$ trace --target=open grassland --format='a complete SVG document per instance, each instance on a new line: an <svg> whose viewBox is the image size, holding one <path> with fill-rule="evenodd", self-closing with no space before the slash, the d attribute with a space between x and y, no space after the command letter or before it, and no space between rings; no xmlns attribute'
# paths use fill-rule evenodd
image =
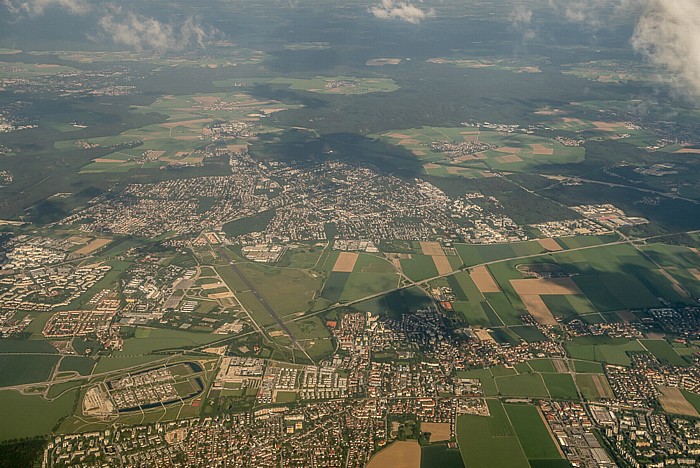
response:
<svg viewBox="0 0 700 468"><path fill-rule="evenodd" d="M2 408L2 420L7 423L0 424L0 441L18 438L29 437L49 434L54 426L63 418L69 416L72 411L74 403L78 394L78 390L69 391L59 398L53 401L44 400L41 396L31 395L23 395L17 392L7 390L0 392L0 408Z"/></svg>
<svg viewBox="0 0 700 468"><path fill-rule="evenodd" d="M135 337L124 340L123 350L114 353L114 357L121 357L145 355L157 350L174 349L186 349L194 347L221 339L221 336L214 335L206 333L195 333L177 330L149 328L140 327L136 329Z"/></svg>
<svg viewBox="0 0 700 468"><path fill-rule="evenodd" d="M0 355L0 387L4 387L44 381L48 379L59 360L59 355L47 355L21 354L19 355Z"/></svg>
<svg viewBox="0 0 700 468"><path fill-rule="evenodd" d="M247 278L257 291L280 317L291 314L305 311L309 309L309 304L315 297L322 287L321 278L317 275L305 271L289 269L277 269L256 265L239 265L240 270Z"/></svg>

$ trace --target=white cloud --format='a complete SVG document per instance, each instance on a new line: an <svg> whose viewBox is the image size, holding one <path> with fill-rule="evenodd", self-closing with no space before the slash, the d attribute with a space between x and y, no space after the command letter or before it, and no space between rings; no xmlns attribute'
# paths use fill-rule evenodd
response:
<svg viewBox="0 0 700 468"><path fill-rule="evenodd" d="M647 0L643 13L637 25L631 41L634 48L645 55L651 62L666 69L672 76L677 86L690 92L696 96L700 97L700 0Z"/></svg>
<svg viewBox="0 0 700 468"><path fill-rule="evenodd" d="M416 6L408 0L381 0L380 5L370 8L369 11L376 17L382 19L398 19L409 23L416 24L427 17L434 15L434 9L423 9Z"/></svg>
<svg viewBox="0 0 700 468"><path fill-rule="evenodd" d="M92 8L90 4L84 0L29 0L23 1L19 0L3 0L4 5L14 14L19 14L23 13L34 16L42 15L47 8L54 7L62 8L72 14L81 15L88 13Z"/></svg>
<svg viewBox="0 0 700 468"><path fill-rule="evenodd" d="M124 45L139 51L151 51L158 53L182 50L192 46L204 47L204 42L210 35L195 18L189 17L181 24L165 23L155 19L129 11L124 11L119 7L110 7L108 12L99 19L100 36L120 45Z"/></svg>
<svg viewBox="0 0 700 468"><path fill-rule="evenodd" d="M536 36L536 31L530 26L532 22L533 14L532 10L525 8L523 4L519 4L510 12L509 19L514 29L523 32L523 39L528 40L533 40Z"/></svg>
<svg viewBox="0 0 700 468"><path fill-rule="evenodd" d="M635 30L630 42L635 50L640 53L653 64L664 69L679 90L700 98L700 0L549 0L550 6L562 11L567 19L571 21L588 23L595 27L604 26L607 15L632 17L636 22Z"/></svg>

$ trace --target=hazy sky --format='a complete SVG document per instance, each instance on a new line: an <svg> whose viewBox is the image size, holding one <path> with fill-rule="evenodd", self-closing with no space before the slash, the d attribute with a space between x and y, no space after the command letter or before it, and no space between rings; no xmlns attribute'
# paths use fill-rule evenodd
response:
<svg viewBox="0 0 700 468"><path fill-rule="evenodd" d="M513 28L522 32L523 41L534 41L538 39L539 29L545 19L563 24L584 23L593 29L606 27L612 18L624 18L637 22L628 44L620 44L620 48L630 45L645 59L666 71L670 78L680 90L700 97L700 0L502 0L496 5L508 11L507 19ZM162 53L203 46L209 39L217 36L218 31L197 16L180 15L173 19L172 15L158 18L152 10L135 8L149 4L132 1L46 0L0 0L4 4L3 15L8 23L15 21L29 22L54 11L84 19L87 37L96 42L100 41L134 49ZM428 21L440 19L441 13L449 3L451 11L463 4L465 11L473 13L483 2L436 0L366 0L357 3L367 20L380 20L396 23L403 23L408 27L418 27ZM283 8L316 3L303 0L267 0ZM227 4L235 9L240 0L217 0L210 4ZM181 3L185 7L192 7L193 3L173 1L170 5ZM352 0L346 0L346 5L353 5Z"/></svg>

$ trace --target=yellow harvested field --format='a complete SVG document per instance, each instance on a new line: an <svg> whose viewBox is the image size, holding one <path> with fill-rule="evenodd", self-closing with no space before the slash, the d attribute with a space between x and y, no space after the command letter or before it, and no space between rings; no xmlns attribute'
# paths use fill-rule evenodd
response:
<svg viewBox="0 0 700 468"><path fill-rule="evenodd" d="M492 335L485 329L475 329L474 332L476 336L480 341L485 342L489 342L496 343L496 342Z"/></svg>
<svg viewBox="0 0 700 468"><path fill-rule="evenodd" d="M393 65L397 65L401 63L401 59L397 58L379 58L375 59L370 59L366 61L366 65L371 66Z"/></svg>
<svg viewBox="0 0 700 468"><path fill-rule="evenodd" d="M673 289L680 295L684 297L690 297L688 293L682 286L666 269L662 268L663 269L657 270L666 278L667 278L672 285ZM691 270L687 270L692 273Z"/></svg>
<svg viewBox="0 0 700 468"><path fill-rule="evenodd" d="M164 127L170 129L182 126L189 128L200 128L202 124L211 122L211 119L192 119L194 120L189 120L174 122L167 122L160 125Z"/></svg>
<svg viewBox="0 0 700 468"><path fill-rule="evenodd" d="M68 238L67 237L67 241L75 244L84 244L90 241L91 239L90 237L80 236L72 236Z"/></svg>
<svg viewBox="0 0 700 468"><path fill-rule="evenodd" d="M522 162L523 160L519 156L515 155L507 155L509 156L504 156L495 158L497 162L502 163L513 163Z"/></svg>
<svg viewBox="0 0 700 468"><path fill-rule="evenodd" d="M554 239L550 238L547 238L545 239L539 239L538 241L541 246L546 250L550 252L555 252L564 250L563 249Z"/></svg>
<svg viewBox="0 0 700 468"><path fill-rule="evenodd" d="M500 288L493 278L490 272L486 266L480 266L473 269L470 273L471 278L481 293L494 293L501 292Z"/></svg>
<svg viewBox="0 0 700 468"><path fill-rule="evenodd" d="M531 295L519 295L528 312L540 325L551 325L556 326L558 323L547 306L542 299L540 295L533 294Z"/></svg>
<svg viewBox="0 0 700 468"><path fill-rule="evenodd" d="M215 96L196 96L198 97L194 97L194 100L199 103L209 106L210 106L220 101L220 98L219 98Z"/></svg>
<svg viewBox="0 0 700 468"><path fill-rule="evenodd" d="M437 442L446 441L450 440L451 436L451 427L450 423L433 423L421 422L420 428L422 432L428 432L431 434L430 439L431 443Z"/></svg>
<svg viewBox="0 0 700 468"><path fill-rule="evenodd" d="M591 378L598 394L600 398L614 398L614 394L605 376L601 374L593 374Z"/></svg>
<svg viewBox="0 0 700 468"><path fill-rule="evenodd" d="M557 278L553 279L519 279L509 280L515 291L521 296L526 295L581 295L582 293L578 287L571 278Z"/></svg>
<svg viewBox="0 0 700 468"><path fill-rule="evenodd" d="M421 241L420 243L421 249L424 255L434 256L435 255L444 255L440 242L425 242Z"/></svg>
<svg viewBox="0 0 700 468"><path fill-rule="evenodd" d="M127 160L120 159L104 158L97 158L93 160L93 162L98 163L114 163L119 164L127 162Z"/></svg>
<svg viewBox="0 0 700 468"><path fill-rule="evenodd" d="M621 128L626 128L626 124L619 122L608 122L596 121L592 122L596 129L598 130L610 132L614 132Z"/></svg>
<svg viewBox="0 0 700 468"><path fill-rule="evenodd" d="M631 311L627 310L620 310L622 311L617 311L616 314L624 322L629 323L634 322L638 320L637 318Z"/></svg>
<svg viewBox="0 0 700 468"><path fill-rule="evenodd" d="M367 468L420 468L421 464L421 448L417 441L397 441L393 443L388 447L382 450L372 457L367 465Z"/></svg>
<svg viewBox="0 0 700 468"><path fill-rule="evenodd" d="M569 371L565 362L563 359L552 359L552 363L557 373L565 373L569 372Z"/></svg>
<svg viewBox="0 0 700 468"><path fill-rule="evenodd" d="M81 255L86 255L91 253L105 246L111 242L111 239L98 238L92 241L80 249L75 252Z"/></svg>
<svg viewBox="0 0 700 468"><path fill-rule="evenodd" d="M541 144L530 144L529 146L531 147L534 155L552 155L554 154L554 150L553 148L549 148Z"/></svg>
<svg viewBox="0 0 700 468"><path fill-rule="evenodd" d="M486 154L482 152L478 153L472 154L469 154L457 157L453 161L460 163L463 162L477 160L483 160L487 158Z"/></svg>
<svg viewBox="0 0 700 468"><path fill-rule="evenodd" d="M442 255L436 255L432 256L435 265L439 275L445 275L454 271L446 255Z"/></svg>
<svg viewBox="0 0 700 468"><path fill-rule="evenodd" d="M399 133L388 133L387 136L394 139L401 139L399 140L409 139L412 137L411 136Z"/></svg>
<svg viewBox="0 0 700 468"><path fill-rule="evenodd" d="M221 282L217 282L213 283L209 283L203 284L201 286L203 290L209 290L226 287L226 284Z"/></svg>
<svg viewBox="0 0 700 468"><path fill-rule="evenodd" d="M690 274L694 276L699 282L700 280L700 270L697 269L697 268L693 268L688 270Z"/></svg>
<svg viewBox="0 0 700 468"><path fill-rule="evenodd" d="M659 397L659 401L665 411L670 413L695 417L700 417L700 415L697 411L686 399L679 388L659 386L658 388L662 394Z"/></svg>
<svg viewBox="0 0 700 468"><path fill-rule="evenodd" d="M227 149L232 152L236 153L243 152L247 152L248 148L248 144L230 144L232 145L227 145Z"/></svg>
<svg viewBox="0 0 700 468"><path fill-rule="evenodd" d="M341 252L338 257L336 261L332 270L334 272L342 272L351 273L360 254L348 252Z"/></svg>
<svg viewBox="0 0 700 468"><path fill-rule="evenodd" d="M234 296L232 292L223 292L219 293L209 294L208 297L212 299L222 299L235 297Z"/></svg>
<svg viewBox="0 0 700 468"><path fill-rule="evenodd" d="M682 148L682 149L675 151L676 154L700 154L700 148Z"/></svg>
<svg viewBox="0 0 700 468"><path fill-rule="evenodd" d="M398 142L398 145L405 146L412 146L420 144L420 141L413 139L407 138L409 139L403 139Z"/></svg>
<svg viewBox="0 0 700 468"><path fill-rule="evenodd" d="M585 125L585 124L582 120L575 118L564 117L562 120L564 123L571 123L579 125Z"/></svg>
<svg viewBox="0 0 700 468"><path fill-rule="evenodd" d="M520 152L520 148L510 147L500 147L495 149L495 151L502 153L513 154L517 154Z"/></svg>
<svg viewBox="0 0 700 468"><path fill-rule="evenodd" d="M432 170L439 169L441 166L438 165L433 163L429 163L422 166L427 170Z"/></svg>

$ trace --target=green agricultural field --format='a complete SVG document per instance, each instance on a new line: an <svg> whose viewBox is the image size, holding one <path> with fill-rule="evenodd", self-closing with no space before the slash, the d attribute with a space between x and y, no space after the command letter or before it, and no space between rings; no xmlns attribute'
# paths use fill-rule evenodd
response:
<svg viewBox="0 0 700 468"><path fill-rule="evenodd" d="M663 364L677 366L688 366L691 364L681 357L671 345L665 340L640 340L640 343L650 352Z"/></svg>
<svg viewBox="0 0 700 468"><path fill-rule="evenodd" d="M4 387L44 381L50 378L51 373L59 360L59 355L40 355L25 354L21 355L0 355L0 387Z"/></svg>
<svg viewBox="0 0 700 468"><path fill-rule="evenodd" d="M559 399L575 400L578 399L578 395L575 384L571 375L569 374L542 374L546 386L552 398Z"/></svg>
<svg viewBox="0 0 700 468"><path fill-rule="evenodd" d="M159 355L136 355L134 356L108 356L100 358L93 371L95 373L102 373L143 365L157 361L163 361L167 357Z"/></svg>
<svg viewBox="0 0 700 468"><path fill-rule="evenodd" d="M529 468L530 465L506 412L500 401L494 400L487 400L491 416L463 415L458 417L457 424L457 438L465 467L494 468L508 467L513 468Z"/></svg>
<svg viewBox="0 0 700 468"><path fill-rule="evenodd" d="M503 292L497 293L483 293L488 303L500 319L505 325L522 325L521 315L527 313L525 310L517 311Z"/></svg>
<svg viewBox="0 0 700 468"><path fill-rule="evenodd" d="M353 270L353 273L395 273L396 270L393 264L385 258L379 256L361 253L358 257Z"/></svg>
<svg viewBox="0 0 700 468"><path fill-rule="evenodd" d="M145 355L157 350L174 349L187 349L211 342L220 340L221 336L204 333L196 333L177 330L149 328L140 327L136 329L135 337L124 340L123 350L113 353L115 357Z"/></svg>
<svg viewBox="0 0 700 468"><path fill-rule="evenodd" d="M500 327L491 329L489 333L493 339L497 342L501 344L507 344L512 346L517 345L520 341L520 337L515 334L505 327Z"/></svg>
<svg viewBox="0 0 700 468"><path fill-rule="evenodd" d="M566 249L573 249L587 247L598 246L619 240L619 236L615 235L591 236L582 235L580 236L565 237L556 239L556 241Z"/></svg>
<svg viewBox="0 0 700 468"><path fill-rule="evenodd" d="M699 412L700 412L700 395L690 392L686 390L682 389L681 391L685 397L688 402Z"/></svg>
<svg viewBox="0 0 700 468"><path fill-rule="evenodd" d="M524 397L545 398L549 396L547 389L540 374L531 373L533 374L522 374L495 378L499 392L504 396L517 397Z"/></svg>
<svg viewBox="0 0 700 468"><path fill-rule="evenodd" d="M95 366L95 360L91 358L87 357L71 356L65 356L61 361L59 369L60 372L66 372L73 371L78 373L82 375L89 375L92 371Z"/></svg>
<svg viewBox="0 0 700 468"><path fill-rule="evenodd" d="M50 434L52 430L61 419L70 415L78 394L78 389L68 392L56 400L52 401L45 400L40 396L27 396L14 391L0 391L0 406L2 410L2 420L11 422L11 424L0 424L0 441L19 438L46 435Z"/></svg>
<svg viewBox="0 0 700 468"><path fill-rule="evenodd" d="M626 352L639 351L645 351L644 347L636 340L615 339L613 340L603 340L599 343L592 343L587 340L574 339L573 342L566 343L565 346L571 357L576 359L627 366L631 366L631 361Z"/></svg>
<svg viewBox="0 0 700 468"><path fill-rule="evenodd" d="M535 342L546 341L547 337L535 326L512 326L514 327L509 327L510 331L514 332L521 338L530 343Z"/></svg>
<svg viewBox="0 0 700 468"><path fill-rule="evenodd" d="M375 273L359 272L355 271L349 275L341 296L341 301L350 301L363 298L371 295L396 288L399 284L399 277L395 272ZM332 273L334 276L336 273Z"/></svg>
<svg viewBox="0 0 700 468"><path fill-rule="evenodd" d="M470 326L483 327L498 326L502 325L502 323L491 309L487 302L453 302L452 304L455 311L461 314Z"/></svg>
<svg viewBox="0 0 700 468"><path fill-rule="evenodd" d="M504 244L483 245L463 244L456 244L455 247L465 266L471 266L489 262L532 255L542 254L546 253L543 247L536 241L529 241Z"/></svg>
<svg viewBox="0 0 700 468"><path fill-rule="evenodd" d="M465 468L465 466L459 450L451 449L444 443L432 444L421 448L421 457L420 468Z"/></svg>
<svg viewBox="0 0 700 468"><path fill-rule="evenodd" d="M517 436L524 451L529 460L559 460L563 458L558 449L556 443L553 439L537 407L533 406L517 405L512 405L506 404L504 407Z"/></svg>
<svg viewBox="0 0 700 468"><path fill-rule="evenodd" d="M553 364L551 359L532 359L534 360L527 361L529 365L534 371L542 373L556 373L556 370Z"/></svg>
<svg viewBox="0 0 700 468"><path fill-rule="evenodd" d="M57 354L58 352L49 342L43 339L32 340L10 339L0 339L0 355L5 353L18 354L24 353L47 354ZM46 319L50 318L52 314L50 313L42 313L41 316ZM40 319L36 319L30 324L30 328L37 321L41 321ZM43 326L43 322L42 325L36 333L40 333Z"/></svg>
<svg viewBox="0 0 700 468"><path fill-rule="evenodd" d="M579 360L572 360L573 365L574 369L577 373L598 373L602 374L604 371L603 366L598 362L594 362Z"/></svg>
<svg viewBox="0 0 700 468"><path fill-rule="evenodd" d="M431 256L429 256L414 254L411 259L404 259L400 260L403 273L411 279L415 281L419 281L438 276L438 272L435 266L435 264Z"/></svg>
<svg viewBox="0 0 700 468"><path fill-rule="evenodd" d="M351 273L341 272L331 272L328 277L324 285L321 295L323 298L327 299L332 303L336 303L340 301L342 295L346 285L350 277Z"/></svg>
<svg viewBox="0 0 700 468"><path fill-rule="evenodd" d="M584 398L589 401L596 401L602 398L613 398L614 395L606 378L601 374L597 375L593 374L576 374L576 382ZM600 391L600 390L602 390L602 396Z"/></svg>
<svg viewBox="0 0 700 468"><path fill-rule="evenodd" d="M563 317L566 322L584 315L597 314L595 309L585 296L581 295L544 295L540 297L555 317Z"/></svg>

